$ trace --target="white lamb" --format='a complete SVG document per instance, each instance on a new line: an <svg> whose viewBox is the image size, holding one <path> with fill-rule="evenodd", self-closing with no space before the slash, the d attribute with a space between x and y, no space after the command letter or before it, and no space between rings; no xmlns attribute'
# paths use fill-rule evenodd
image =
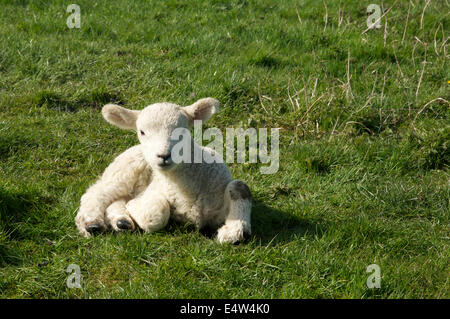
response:
<svg viewBox="0 0 450 319"><path fill-rule="evenodd" d="M175 128L190 128L194 120L206 121L218 110L219 102L212 98L204 98L189 106L183 107L169 103L159 103L148 106L141 111L131 110L112 104L105 105L102 110L103 117L109 122L121 128L136 130L140 144L130 148L121 154L108 166L99 180L87 190L81 198L81 205L75 221L80 232L87 237L111 228L116 231L127 230L134 230L137 226L148 233L164 228L170 218L183 222L190 222L200 229L206 225L218 230L217 238L220 243L235 243L243 240L245 235L251 232L250 216L252 200L249 188L243 181L232 179L229 169L220 159L208 164L205 160L207 156L218 159L219 155L210 149L196 144L188 133L188 139L191 144L191 159L196 151L203 155L201 164L193 161L176 164L171 156L172 149L176 142L171 137Z"/></svg>

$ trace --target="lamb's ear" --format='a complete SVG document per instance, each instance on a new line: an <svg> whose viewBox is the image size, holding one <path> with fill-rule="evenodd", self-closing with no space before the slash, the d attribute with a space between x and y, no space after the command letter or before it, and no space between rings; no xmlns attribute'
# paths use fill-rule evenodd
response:
<svg viewBox="0 0 450 319"><path fill-rule="evenodd" d="M135 110L130 110L117 105L111 104L106 104L102 109L102 114L106 121L121 128L126 129L131 129L136 130L136 121L140 112Z"/></svg>
<svg viewBox="0 0 450 319"><path fill-rule="evenodd" d="M193 120L199 120L206 121L214 114L219 111L219 101L213 98L204 98L199 100L193 104L189 106L184 107L183 109L189 117Z"/></svg>

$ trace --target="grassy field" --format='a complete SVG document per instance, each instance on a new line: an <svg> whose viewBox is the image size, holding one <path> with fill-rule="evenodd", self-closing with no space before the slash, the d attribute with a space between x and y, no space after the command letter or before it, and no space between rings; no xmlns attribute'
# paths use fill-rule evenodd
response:
<svg viewBox="0 0 450 319"><path fill-rule="evenodd" d="M0 298L439 298L450 298L449 237L449 150L450 130L449 1L322 1L308 0L286 1L253 0L213 1L52 1L0 0ZM252 237L242 245L222 245L188 225L170 224L165 230L152 234L135 233L107 234L87 239L80 237L74 223L81 195L119 153L138 142L135 134L114 128L101 118L100 106L112 101L137 110L153 102L169 101L186 106L205 96L213 96L222 102L222 110L208 122L208 127L280 127L280 170L274 175L261 175L258 164L230 164L232 175L249 183L254 198ZM386 13L379 29L367 30L367 7L371 3L378 3ZM69 29L66 24L68 4L75 2L81 7L81 28ZM366 266L377 263L381 270L381 289L368 289ZM81 266L82 288L67 288L67 268L71 263Z"/></svg>

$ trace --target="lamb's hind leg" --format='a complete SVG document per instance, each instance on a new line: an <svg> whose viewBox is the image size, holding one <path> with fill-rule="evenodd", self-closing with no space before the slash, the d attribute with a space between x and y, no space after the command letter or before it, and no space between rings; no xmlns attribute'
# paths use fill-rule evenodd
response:
<svg viewBox="0 0 450 319"><path fill-rule="evenodd" d="M225 192L225 204L228 209L228 214L226 218L225 223L218 231L217 239L221 243L235 243L243 240L245 234L251 234L251 213L252 199L250 190L247 184L239 180L234 180L227 185Z"/></svg>

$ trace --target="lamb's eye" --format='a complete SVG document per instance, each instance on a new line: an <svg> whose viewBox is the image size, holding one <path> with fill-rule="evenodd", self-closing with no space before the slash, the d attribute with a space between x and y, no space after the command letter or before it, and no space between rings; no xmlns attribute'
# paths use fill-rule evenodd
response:
<svg viewBox="0 0 450 319"><path fill-rule="evenodd" d="M145 135L144 131L140 130L140 135L143 136Z"/></svg>

